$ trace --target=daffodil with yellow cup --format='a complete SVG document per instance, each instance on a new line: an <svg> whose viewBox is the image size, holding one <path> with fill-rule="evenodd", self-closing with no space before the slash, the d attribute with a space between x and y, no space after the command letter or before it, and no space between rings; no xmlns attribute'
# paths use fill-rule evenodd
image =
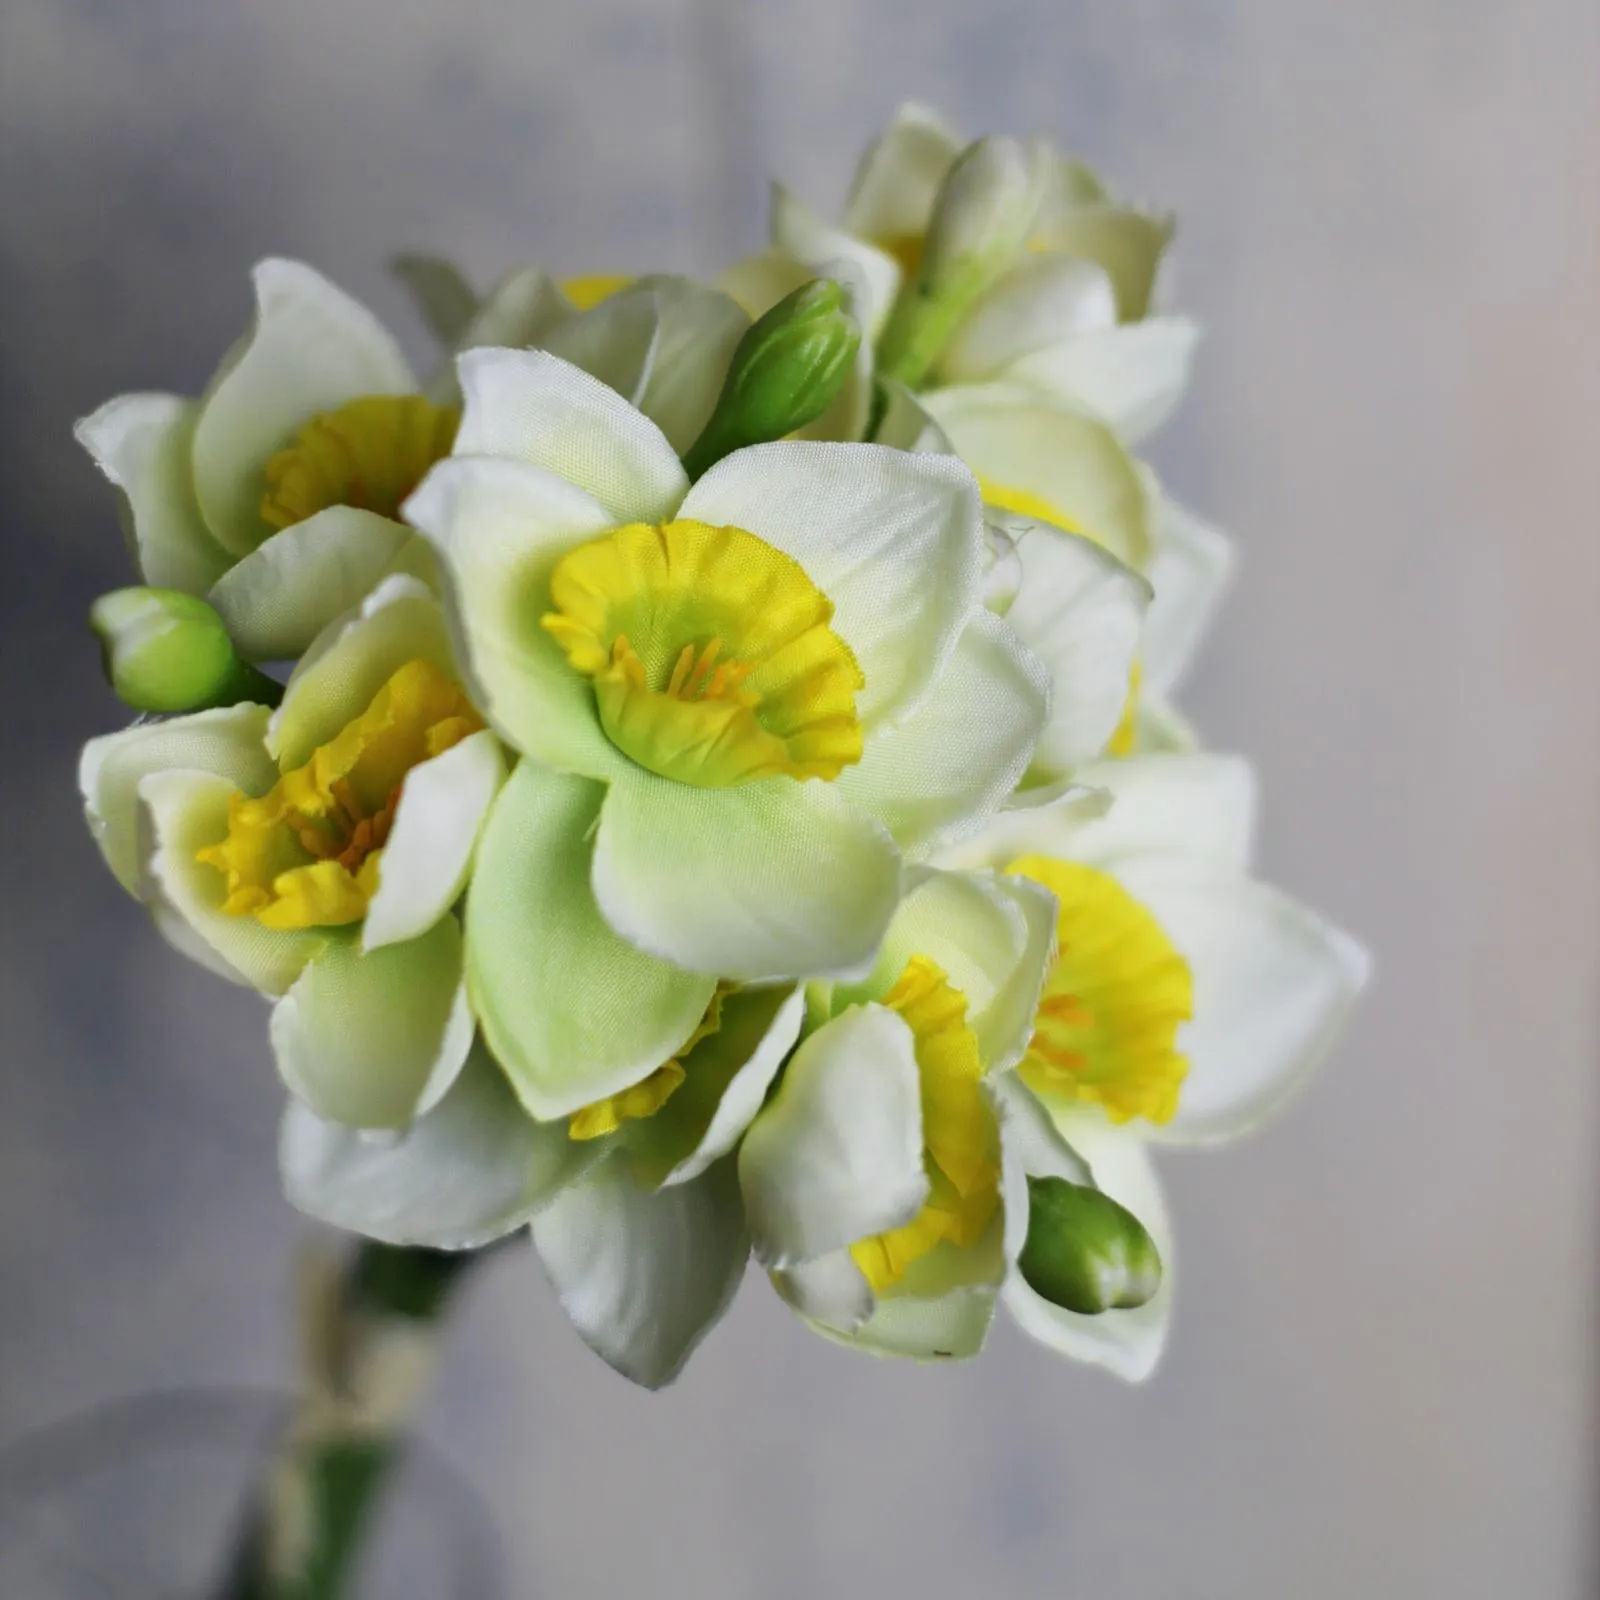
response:
<svg viewBox="0 0 1600 1600"><path fill-rule="evenodd" d="M184 954L274 1000L270 1036L280 1073L292 1091L322 1117L359 1129L401 1129L445 1095L466 1060L474 1030L464 979L462 934L455 908L466 883L481 822L505 775L503 749L458 680L437 602L417 580L396 575L320 636L292 674L278 710L251 703L136 725L86 746L79 778L92 831L118 880L148 905L160 929Z"/></svg>
<svg viewBox="0 0 1600 1600"><path fill-rule="evenodd" d="M1166 1342L1173 1297L1173 1233L1149 1152L1152 1146L1210 1144L1243 1134L1282 1103L1330 1051L1368 975L1368 956L1353 940L1249 871L1256 795L1249 765L1229 755L1148 754L1085 767L1078 788L1045 805L1003 813L940 858L947 868L996 870L1049 891L1056 903L1055 955L1003 1111L1008 1162L1005 1190L1013 1262L1027 1236L1029 1179L1092 1184L1139 1219L1164 1264L1158 1289L1141 1304L1085 1311L1053 1303L1014 1268L1003 1295L1023 1330L1052 1348L1135 1379L1148 1375Z"/></svg>

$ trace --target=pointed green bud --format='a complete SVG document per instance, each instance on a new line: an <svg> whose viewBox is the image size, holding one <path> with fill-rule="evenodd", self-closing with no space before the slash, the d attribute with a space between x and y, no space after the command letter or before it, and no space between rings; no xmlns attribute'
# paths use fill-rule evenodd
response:
<svg viewBox="0 0 1600 1600"><path fill-rule="evenodd" d="M1038 1295L1063 1309L1088 1315L1142 1306L1154 1296L1161 1283L1162 1265L1158 1249L1146 1228L1131 1212L1098 1189L1053 1177L1029 1177L1029 1230L1017 1264L1023 1278Z"/></svg>
<svg viewBox="0 0 1600 1600"><path fill-rule="evenodd" d="M104 594L90 608L90 625L101 641L106 675L119 698L136 710L162 713L183 712L248 701L275 705L281 697L281 686L240 659L220 615L203 600L181 591L134 586Z"/></svg>
<svg viewBox="0 0 1600 1600"><path fill-rule="evenodd" d="M710 420L683 460L687 473L695 480L722 458L740 448L779 439L819 418L836 397L851 369L861 342L860 327L845 306L843 291L835 281L819 277L779 301L750 327L735 349L724 385Z"/></svg>
<svg viewBox="0 0 1600 1600"><path fill-rule="evenodd" d="M949 337L976 299L1022 256L1050 186L1055 161L1046 143L994 136L972 143L950 169L935 201L915 279L902 288L878 349L879 370L913 387L921 383Z"/></svg>

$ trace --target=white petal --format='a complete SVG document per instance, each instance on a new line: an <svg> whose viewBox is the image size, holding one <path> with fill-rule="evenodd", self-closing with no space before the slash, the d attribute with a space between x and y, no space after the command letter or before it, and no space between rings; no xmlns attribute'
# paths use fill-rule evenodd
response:
<svg viewBox="0 0 1600 1600"><path fill-rule="evenodd" d="M283 701L269 724L267 744L285 771L303 764L317 747L331 740L366 709L381 688L403 665L415 660L427 660L452 679L456 676L451 648L439 602L420 581L404 574L386 578L360 605L329 624L312 643L288 679Z"/></svg>
<svg viewBox="0 0 1600 1600"><path fill-rule="evenodd" d="M719 789L694 788L633 770L612 782L602 811L592 873L595 897L609 924L640 949L700 972L753 981L859 970L869 966L899 896L901 860L883 826L851 808L834 784L777 777Z"/></svg>
<svg viewBox="0 0 1600 1600"><path fill-rule="evenodd" d="M802 263L814 273L824 274L834 262L847 262L857 275L863 293L858 311L865 343L876 342L899 288L902 274L897 260L851 233L827 223L800 199L781 185L774 185L772 203L772 243L776 249Z"/></svg>
<svg viewBox="0 0 1600 1600"><path fill-rule="evenodd" d="M974 610L941 676L913 713L899 726L869 741L861 762L842 773L838 788L856 808L882 821L904 851L919 855L979 826L1002 805L1028 769L1050 709L1050 679L1044 667L1005 622L984 609Z"/></svg>
<svg viewBox="0 0 1600 1600"><path fill-rule="evenodd" d="M532 1219L533 1241L567 1316L588 1345L622 1375L653 1389L673 1381L703 1337L725 1312L740 1284L749 1252L732 1161L717 1165L693 1182L655 1191L639 1187L620 1164L608 1164L586 1180L562 1191Z"/></svg>
<svg viewBox="0 0 1600 1600"><path fill-rule="evenodd" d="M170 395L145 393L118 396L75 425L75 436L119 492L124 527L141 579L149 585L203 594L233 559L213 538L203 520L194 487L192 453L199 403Z"/></svg>
<svg viewBox="0 0 1600 1600"><path fill-rule="evenodd" d="M767 1092L800 1033L806 1006L804 988L780 989L742 989L724 999L720 1031L696 1050L689 1077L661 1110L638 1126L657 1143L671 1142L676 1152L687 1147L661 1181L668 1185L695 1179L713 1163L730 1153L764 1104Z"/></svg>
<svg viewBox="0 0 1600 1600"><path fill-rule="evenodd" d="M872 973L858 986L837 986L832 1003L838 1008L885 993L898 979L911 959L919 956L936 964L968 1002L968 1018L978 1038L985 1071L1002 1071L1014 1064L1025 1046L1053 948L1056 916L1055 898L1035 884L994 874L929 871L908 891L890 925Z"/></svg>
<svg viewBox="0 0 1600 1600"><path fill-rule="evenodd" d="M769 251L742 259L723 271L713 280L716 287L732 297L751 319L758 318L784 297L811 280L816 275L799 261Z"/></svg>
<svg viewBox="0 0 1600 1600"><path fill-rule="evenodd" d="M889 128L868 150L855 177L844 224L853 233L866 238L885 239L920 235L925 231L941 184L965 143L934 112L920 105L908 103L899 108Z"/></svg>
<svg viewBox="0 0 1600 1600"><path fill-rule="evenodd" d="M1147 616L1142 648L1144 690L1157 697L1167 694L1181 680L1200 642L1210 626L1234 572L1234 549L1227 536L1163 495L1159 501L1156 553L1149 572L1155 596Z"/></svg>
<svg viewBox="0 0 1600 1600"><path fill-rule="evenodd" d="M773 1286L784 1302L821 1331L850 1335L871 1316L876 1303L872 1289L847 1249L842 1249L770 1274Z"/></svg>
<svg viewBox="0 0 1600 1600"><path fill-rule="evenodd" d="M1007 1308L1025 1333L1047 1347L1073 1359L1102 1367L1133 1383L1149 1378L1163 1351L1171 1319L1175 1279L1174 1240L1160 1183L1140 1137L1094 1116L1081 1116L1062 1121L1060 1128L1077 1157L1088 1163L1095 1185L1134 1214L1150 1233L1163 1262L1162 1283L1152 1299L1141 1307L1089 1315L1068 1311L1043 1299L1013 1270L1003 1292ZM1008 1163L1007 1182L1008 1211L1017 1212L1025 1236L1026 1192L1021 1166ZM1083 1174L1064 1159L1050 1170L1026 1169L1040 1176L1060 1176L1080 1182Z"/></svg>
<svg viewBox="0 0 1600 1600"><path fill-rule="evenodd" d="M433 926L461 895L467 883L474 847L486 813L507 772L501 744L491 730L482 730L411 770L404 779L389 834L379 859L380 885L370 901L362 929L363 949L369 950L417 937Z"/></svg>
<svg viewBox="0 0 1600 1600"><path fill-rule="evenodd" d="M599 1147L569 1140L564 1125L535 1122L521 1107L488 1052L476 1046L453 1086L437 1105L398 1136L374 1135L321 1119L300 1100L290 1097L280 1133L279 1161L287 1198L302 1212L329 1225L392 1244L447 1249L475 1249L521 1227L544 1202L592 1165Z"/></svg>
<svg viewBox="0 0 1600 1600"><path fill-rule="evenodd" d="M903 452L876 445L786 441L739 450L711 469L689 492L680 515L712 524L739 526L795 558L836 608L832 626L855 654L867 680L857 709L868 732L907 716L950 655L980 592L986 546L976 486L961 463L944 456Z"/></svg>
<svg viewBox="0 0 1600 1600"><path fill-rule="evenodd" d="M1010 364L1033 351L1078 334L1116 324L1115 292L1104 270L1092 262L1056 255L1033 255L1015 267L981 297L941 349L936 370L936 384L978 383L998 378Z"/></svg>
<svg viewBox="0 0 1600 1600"><path fill-rule="evenodd" d="M138 722L120 732L91 739L85 746L79 763L79 784L89 829L114 875L129 893L139 893L141 868L138 837L139 785L148 775L176 768L209 773L250 794L261 794L275 782L279 772L262 745L270 713L264 705L241 704L165 720Z"/></svg>
<svg viewBox="0 0 1600 1600"><path fill-rule="evenodd" d="M1079 406L1103 421L1129 444L1135 444L1157 428L1177 405L1187 385L1200 332L1197 324L1183 316L1165 316L1098 330L1079 332L1019 357L1003 374L1009 382L1035 387L1062 401Z"/></svg>
<svg viewBox="0 0 1600 1600"><path fill-rule="evenodd" d="M570 315L570 307L553 279L541 269L531 266L510 272L480 303L475 313L453 342L459 351L483 347L522 347L536 344L563 319Z"/></svg>
<svg viewBox="0 0 1600 1600"><path fill-rule="evenodd" d="M223 575L207 597L222 617L240 653L251 660L285 660L300 656L327 625L368 595L395 564L412 535L404 526L380 515L348 506L332 506L271 536Z"/></svg>
<svg viewBox="0 0 1600 1600"><path fill-rule="evenodd" d="M703 1018L716 980L655 959L618 937L597 908L590 885L593 828L604 793L598 784L551 771L525 759L503 787L484 828L467 905L468 963L473 1000L485 1035L523 1102L536 1117L556 1118L633 1085L675 1055Z"/></svg>
<svg viewBox="0 0 1600 1600"><path fill-rule="evenodd" d="M537 466L584 491L607 510L609 523L661 522L672 516L688 485L676 453L656 425L605 384L570 363L542 351L480 349L464 354L457 365L466 405L454 452L459 456L500 456Z"/></svg>
<svg viewBox="0 0 1600 1600"><path fill-rule="evenodd" d="M429 541L441 560L450 626L477 705L510 745L557 767L606 778L626 763L600 728L591 681L572 669L558 643L539 623L549 604L549 576L563 554L613 525L612 515L589 495L543 469L510 460L457 457L437 464L406 504L405 516Z"/></svg>
<svg viewBox="0 0 1600 1600"><path fill-rule="evenodd" d="M328 941L324 931L284 931L269 929L252 916L234 916L221 911L227 885L222 871L195 860L198 852L221 841L228 832L228 800L237 787L229 778L199 771L165 770L147 774L137 786L140 802L139 851L144 864L139 893L150 907L159 930L177 949L225 978L274 996L283 994L295 981L306 964Z"/></svg>
<svg viewBox="0 0 1600 1600"><path fill-rule="evenodd" d="M1359 945L1271 886L1175 856L1151 856L1117 862L1113 873L1154 915L1191 968L1194 988L1193 1018L1180 1033L1179 1045L1190 1061L1177 1116L1167 1127L1150 1129L1150 1137L1175 1142L1211 1142L1235 1136L1259 1122L1299 1087L1331 1050L1368 976L1369 959Z"/></svg>
<svg viewBox="0 0 1600 1600"><path fill-rule="evenodd" d="M459 924L448 915L421 937L364 953L353 938L333 938L308 964L272 1012L270 1035L279 1070L287 1086L321 1117L357 1128L400 1129L435 1105L454 1081L466 1059L474 1027L466 996Z"/></svg>
<svg viewBox="0 0 1600 1600"><path fill-rule="evenodd" d="M897 1014L879 1005L850 1007L803 1042L791 1060L773 1099L747 1131L739 1155L740 1182L757 1259L770 1268L790 1268L909 1222L927 1201L928 1181L924 1165L919 1079L911 1030Z"/></svg>
<svg viewBox="0 0 1600 1600"><path fill-rule="evenodd" d="M1094 543L1045 524L1020 524L1015 546L1022 570L1019 589L1006 613L1006 622L1050 674L1050 712L1038 741L1028 781L1050 783L1070 775L1077 766L1102 754L1123 716L1151 590L1138 574Z"/></svg>
<svg viewBox="0 0 1600 1600"><path fill-rule="evenodd" d="M1097 262L1106 270L1116 288L1119 318L1130 323L1144 319L1151 307L1158 268L1174 231L1173 219L1114 204L1081 205L1059 213L1037 243L1044 248Z"/></svg>
<svg viewBox="0 0 1600 1600"><path fill-rule="evenodd" d="M1097 541L1130 566L1143 571L1154 551L1147 486L1137 464L1108 426L1088 416L1010 385L993 384L929 392L922 396L923 405L945 431L959 454L983 482L1036 495L1076 531Z"/></svg>
<svg viewBox="0 0 1600 1600"><path fill-rule="evenodd" d="M202 403L194 440L194 482L205 519L216 540L238 557L250 553L271 531L260 515L265 465L314 416L364 396L412 394L419 386L397 344L370 312L311 268L290 260L263 260L252 276L257 305L253 327L240 347L228 358Z"/></svg>

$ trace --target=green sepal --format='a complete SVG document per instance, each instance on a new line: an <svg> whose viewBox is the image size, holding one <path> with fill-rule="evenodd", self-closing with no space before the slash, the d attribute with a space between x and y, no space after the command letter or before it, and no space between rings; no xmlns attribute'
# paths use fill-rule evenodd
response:
<svg viewBox="0 0 1600 1600"><path fill-rule="evenodd" d="M1064 1309L1084 1315L1097 1315L1113 1309L1132 1309L1148 1303L1160 1287L1163 1268L1159 1252L1148 1230L1132 1212L1098 1189L1058 1177L1028 1177L1029 1222L1026 1240L1017 1262L1022 1277L1039 1296Z"/></svg>
<svg viewBox="0 0 1600 1600"><path fill-rule="evenodd" d="M221 617L205 600L178 590L132 586L104 594L90 607L89 624L101 641L105 674L119 698L136 710L157 713L191 712L246 702L275 705L282 699L282 686L241 659Z"/></svg>
<svg viewBox="0 0 1600 1600"><path fill-rule="evenodd" d="M853 365L861 342L861 329L845 307L842 287L830 279L820 278L807 283L778 302L749 328L735 349L724 384L709 422L682 459L690 479L697 479L734 450L779 439L820 418L837 395Z"/></svg>

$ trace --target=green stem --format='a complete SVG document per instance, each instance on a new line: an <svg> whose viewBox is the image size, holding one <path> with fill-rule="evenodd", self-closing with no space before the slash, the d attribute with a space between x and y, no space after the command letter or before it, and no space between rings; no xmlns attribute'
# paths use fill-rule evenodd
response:
<svg viewBox="0 0 1600 1600"><path fill-rule="evenodd" d="M364 1242L349 1256L337 1278L323 1284L307 1306L307 1383L275 1456L256 1485L227 1572L212 1600L338 1600L345 1592L422 1388L452 1292L478 1253L450 1253Z"/></svg>

